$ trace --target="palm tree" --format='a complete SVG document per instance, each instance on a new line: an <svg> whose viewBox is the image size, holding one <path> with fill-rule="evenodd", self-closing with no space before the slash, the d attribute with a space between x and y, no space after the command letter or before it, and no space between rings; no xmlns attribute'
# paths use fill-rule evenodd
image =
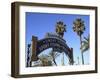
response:
<svg viewBox="0 0 100 80"><path fill-rule="evenodd" d="M56 58L61 54L56 52L55 53L52 49L49 53L45 54L41 54L38 56L39 60L43 63L40 65L45 66L49 66L56 65L57 67Z"/></svg>
<svg viewBox="0 0 100 80"><path fill-rule="evenodd" d="M89 48L89 44L90 40L89 39L89 35L86 39L86 37L84 37L84 41L82 41L82 45L81 48L82 52L84 52L88 50Z"/></svg>
<svg viewBox="0 0 100 80"><path fill-rule="evenodd" d="M66 33L66 25L61 21L60 21L56 23L56 32L59 36L63 38L64 34L65 31Z"/></svg>
<svg viewBox="0 0 100 80"><path fill-rule="evenodd" d="M73 29L74 32L76 32L80 39L80 44L82 47L82 34L84 33L85 27L84 22L81 18L77 18L73 23L74 24ZM84 64L84 60L82 51L81 49L82 60L82 64Z"/></svg>
<svg viewBox="0 0 100 80"><path fill-rule="evenodd" d="M66 24L65 26L64 22L60 21L56 23L56 32L62 39L64 35L64 32L66 32ZM61 61L63 66L64 64L64 53L62 53L62 60ZM53 60L55 64L56 65L57 65L55 61L55 58L53 58ZM54 55L57 56L57 54Z"/></svg>
<svg viewBox="0 0 100 80"><path fill-rule="evenodd" d="M51 58L52 62L57 66L56 59L60 54L58 52L54 52L53 50L49 52L48 57Z"/></svg>
<svg viewBox="0 0 100 80"><path fill-rule="evenodd" d="M52 66L52 60L48 57L49 56L45 54L41 54L39 57L40 62L41 66Z"/></svg>

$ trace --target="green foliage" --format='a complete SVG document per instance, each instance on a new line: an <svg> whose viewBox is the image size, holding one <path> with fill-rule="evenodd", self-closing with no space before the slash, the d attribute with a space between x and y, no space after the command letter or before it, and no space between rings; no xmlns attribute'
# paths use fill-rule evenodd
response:
<svg viewBox="0 0 100 80"><path fill-rule="evenodd" d="M60 22L57 22L56 27L56 32L59 36L63 37L64 33L65 31L66 33L66 26L62 21L58 21Z"/></svg>
<svg viewBox="0 0 100 80"><path fill-rule="evenodd" d="M74 27L73 25L73 31L77 33L77 35L81 36L83 33L85 29L84 20L83 22L81 18L77 18L73 23Z"/></svg>
<svg viewBox="0 0 100 80"><path fill-rule="evenodd" d="M84 37L84 41L82 41L82 45L81 48L82 52L84 52L88 50L89 48L89 41L90 43L89 39L89 35L86 39L86 37Z"/></svg>
<svg viewBox="0 0 100 80"><path fill-rule="evenodd" d="M43 54L39 56L40 61L42 62L41 66L52 66L53 64L52 65L52 60L47 56L49 55Z"/></svg>

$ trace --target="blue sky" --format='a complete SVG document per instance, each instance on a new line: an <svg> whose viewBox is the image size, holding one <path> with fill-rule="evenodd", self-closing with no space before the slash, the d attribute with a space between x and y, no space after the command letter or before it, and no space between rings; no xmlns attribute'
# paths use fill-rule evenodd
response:
<svg viewBox="0 0 100 80"><path fill-rule="evenodd" d="M85 23L86 30L84 32L83 36L87 37L89 33L89 27L90 27L89 23L90 19L89 15L82 15L76 14L78 15L72 14L59 14L39 13L26 12L26 44L27 44L31 43L32 35L37 36L39 40L44 38L45 34L48 32L55 32L55 26L57 21L63 21L64 23L65 25L66 23L66 28L67 32L65 32L64 37L64 38L66 41L66 43L68 46L73 48L74 60L77 64L78 60L77 62L77 57L79 57L80 63L81 65L81 58L80 47L80 43L79 36L76 36L78 35L74 32L73 31L72 26L73 28L73 21L77 18L81 18ZM89 62L89 51L88 51L84 53L84 60L85 64L88 64Z"/></svg>

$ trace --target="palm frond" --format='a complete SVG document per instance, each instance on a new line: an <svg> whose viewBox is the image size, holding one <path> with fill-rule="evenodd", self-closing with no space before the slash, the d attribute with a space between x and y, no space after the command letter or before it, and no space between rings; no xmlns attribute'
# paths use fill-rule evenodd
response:
<svg viewBox="0 0 100 80"><path fill-rule="evenodd" d="M82 52L84 52L88 50L89 48L89 35L86 39L86 37L84 37L84 41L82 41L82 45L81 48Z"/></svg>

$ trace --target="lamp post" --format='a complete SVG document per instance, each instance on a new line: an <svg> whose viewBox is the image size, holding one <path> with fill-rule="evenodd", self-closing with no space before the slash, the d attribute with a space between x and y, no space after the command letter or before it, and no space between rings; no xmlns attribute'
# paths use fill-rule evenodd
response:
<svg viewBox="0 0 100 80"><path fill-rule="evenodd" d="M85 29L84 21L80 18L77 18L73 23L73 31L76 32L80 39L80 47L82 59L82 64L84 64L84 60L83 53L81 49L82 43L82 34L84 33Z"/></svg>
<svg viewBox="0 0 100 80"><path fill-rule="evenodd" d="M29 63L30 57L30 48L31 44L28 44L27 53L27 67L31 66L30 65Z"/></svg>

